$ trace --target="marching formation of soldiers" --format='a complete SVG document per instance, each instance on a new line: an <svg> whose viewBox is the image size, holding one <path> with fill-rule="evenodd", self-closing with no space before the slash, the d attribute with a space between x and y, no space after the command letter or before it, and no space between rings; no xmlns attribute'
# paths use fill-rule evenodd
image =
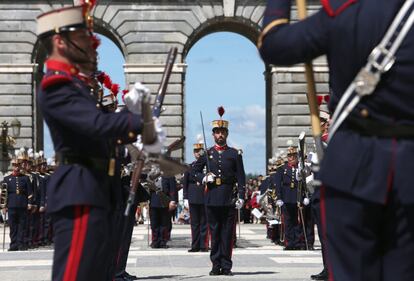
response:
<svg viewBox="0 0 414 281"><path fill-rule="evenodd" d="M97 68L99 40L93 35L91 11L96 1L85 0L81 6L67 7L51 11L38 16L37 36L47 52L46 71L37 94L37 101L50 131L56 153L56 168L51 176L42 153L29 157L24 149L18 152L12 162L12 173L4 177L2 184L3 211L7 212L10 229L10 251L22 250L54 242L52 280L135 280L125 269L133 230L135 210L140 202L149 201L152 233L151 248L168 248L171 232L171 218L178 201L175 175L183 173L184 205L190 211L192 239L190 252L210 252L211 268L210 275L233 275L232 251L235 241L237 210L245 206L246 180L241 150L228 146L229 122L223 119L224 108L218 107L219 118L212 123L213 147L205 147L201 142L194 145L194 162L188 167L168 156L178 147L166 146L166 134L159 120L163 96L157 96L155 104L151 109L149 89L137 82L122 95L126 107L117 107L119 87ZM329 113L320 114L313 97L315 87L309 82L309 102L316 153L305 153L304 134L299 135L297 148L292 142L282 156L270 159L268 171L254 197L252 214L258 218L264 216L267 222L268 238L288 250L312 250L315 239L314 227L316 223L322 247L323 271L310 277L316 280L411 280L414 276L414 241L413 212L414 194L410 175L414 153L413 55L414 33L411 27L414 22L414 1L342 0L322 0L322 8L306 20L290 25L291 0L269 0L263 18L263 29L257 44L261 56L268 65L289 65L306 62L307 77L312 75L309 60L326 54L330 72L330 92ZM168 58L161 90L157 95L164 95L174 59ZM304 18L304 4L298 0L298 16ZM103 87L110 91L109 95L104 95Z"/></svg>
<svg viewBox="0 0 414 281"><path fill-rule="evenodd" d="M9 225L10 229L10 242L9 251L21 251L42 246L50 245L53 240L52 224L50 216L46 213L47 201L46 187L54 168L53 162L48 164L43 152L33 153L32 149L27 150L23 148L19 150L16 150L11 162L12 166L12 172L4 176L0 186L1 192L1 204L3 221Z"/></svg>

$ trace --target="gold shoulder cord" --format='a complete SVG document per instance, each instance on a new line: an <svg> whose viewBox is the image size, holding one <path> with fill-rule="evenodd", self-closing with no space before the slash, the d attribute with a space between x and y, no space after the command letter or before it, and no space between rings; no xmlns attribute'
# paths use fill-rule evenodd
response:
<svg viewBox="0 0 414 281"><path fill-rule="evenodd" d="M262 45L264 36L273 28L276 26L283 24L285 24L289 23L289 20L286 18L282 18L273 21L264 28L258 39L258 41L257 45L258 49L260 49Z"/></svg>

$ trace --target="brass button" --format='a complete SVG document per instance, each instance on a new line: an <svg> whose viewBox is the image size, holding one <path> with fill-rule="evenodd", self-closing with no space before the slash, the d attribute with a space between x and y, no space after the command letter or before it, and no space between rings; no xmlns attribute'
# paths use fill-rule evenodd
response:
<svg viewBox="0 0 414 281"><path fill-rule="evenodd" d="M369 111L368 110L364 108L364 109L361 110L360 113L363 118L367 118L369 115Z"/></svg>
<svg viewBox="0 0 414 281"><path fill-rule="evenodd" d="M129 132L128 135L128 137L132 139L133 137L134 139L135 135L133 132Z"/></svg>
<svg viewBox="0 0 414 281"><path fill-rule="evenodd" d="M122 140L118 139L117 142L118 144L122 144Z"/></svg>
<svg viewBox="0 0 414 281"><path fill-rule="evenodd" d="M100 104L99 103L95 105L97 106L95 107L100 108Z"/></svg>

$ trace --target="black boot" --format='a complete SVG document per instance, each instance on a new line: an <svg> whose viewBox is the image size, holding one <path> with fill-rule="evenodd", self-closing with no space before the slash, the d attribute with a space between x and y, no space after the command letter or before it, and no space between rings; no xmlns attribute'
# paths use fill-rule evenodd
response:
<svg viewBox="0 0 414 281"><path fill-rule="evenodd" d="M213 267L211 271L209 273L210 276L214 276L221 275L221 269L216 267Z"/></svg>
<svg viewBox="0 0 414 281"><path fill-rule="evenodd" d="M315 275L311 275L311 279L314 280L328 280L328 272L326 268L324 268L320 273Z"/></svg>

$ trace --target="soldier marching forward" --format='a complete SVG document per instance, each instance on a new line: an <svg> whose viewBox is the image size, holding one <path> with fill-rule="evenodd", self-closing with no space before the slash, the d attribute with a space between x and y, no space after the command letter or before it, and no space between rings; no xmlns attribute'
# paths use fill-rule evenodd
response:
<svg viewBox="0 0 414 281"><path fill-rule="evenodd" d="M159 177L156 181L162 191L169 196L170 202L163 202L160 196L155 192L151 192L150 205L150 213L151 225L152 237L151 248L168 248L167 243L170 237L170 232L171 214L170 212L176 209L178 198L176 183L175 177Z"/></svg>
<svg viewBox="0 0 414 281"><path fill-rule="evenodd" d="M285 237L284 241L285 245L285 250L295 250L303 248L301 236L304 235L301 224L299 224L298 219L299 215L298 211L299 205L302 201L302 195L298 190L298 182L296 175L298 164L297 150L296 147L290 146L287 150L287 157L288 161L281 167L277 171L273 176L274 182L278 191L278 200L276 201L276 205L282 208L283 218L285 229Z"/></svg>
<svg viewBox="0 0 414 281"><path fill-rule="evenodd" d="M228 121L220 119L213 121L213 136L216 144L212 147L208 149L205 157L200 157L194 165L192 172L195 177L206 186L205 202L207 210L207 218L211 235L211 250L210 257L212 264L212 269L209 275L233 275L232 270L232 262L233 238L235 231L237 213L235 207L241 208L243 204L243 200L245 192L245 174L241 152L231 147L227 146L228 128ZM207 174L202 173L206 164L210 170ZM224 109L218 111L221 117L224 113Z"/></svg>
<svg viewBox="0 0 414 281"><path fill-rule="evenodd" d="M140 115L142 96L135 92L128 93L139 95L127 105L134 114L127 110L117 113L105 113L96 107L96 100L85 83L77 77L78 69L73 64L96 63L96 53L93 46L87 11L91 8L88 3L83 6L68 7L48 12L38 17L38 37L48 52L47 71L41 83L41 89L37 96L42 113L50 129L58 164L48 184L47 195L47 211L52 214L54 222L54 242L55 246L52 276L52 280L111 280L107 263L110 252L109 237L110 218L109 214L110 202L110 152L107 140L113 138L129 142L135 141L137 133L141 133L142 122Z"/></svg>
<svg viewBox="0 0 414 281"><path fill-rule="evenodd" d="M183 186L184 207L189 208L190 213L191 233L192 238L191 247L187 252L208 252L208 230L206 212L204 201L205 201L204 194L204 186L196 179L191 171L187 171L184 175ZM191 165L192 168L200 157L203 157L205 152L203 143L197 143L193 145L193 150L196 160Z"/></svg>

